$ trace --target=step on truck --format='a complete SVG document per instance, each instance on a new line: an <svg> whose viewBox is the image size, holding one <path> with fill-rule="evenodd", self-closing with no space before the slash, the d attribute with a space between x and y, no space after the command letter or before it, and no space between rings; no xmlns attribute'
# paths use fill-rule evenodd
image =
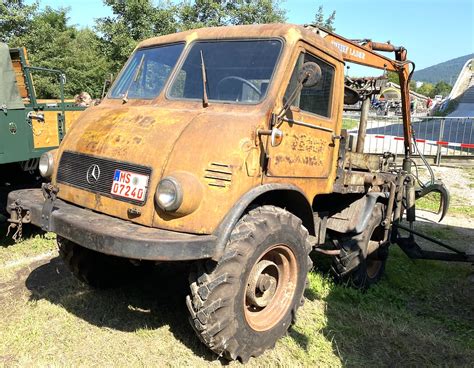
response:
<svg viewBox="0 0 474 368"><path fill-rule="evenodd" d="M312 270L311 251L332 256L332 271L337 279L365 289L381 278L391 242L401 245L412 257L440 256L426 253L416 244L413 234L415 199L433 191L441 192L443 215L450 199L442 183L433 181L417 187L411 168L412 142L408 89L412 67L403 47L367 41L351 41L317 27L275 24L200 29L148 39L139 44L99 106L89 108L69 131L58 150L46 153L41 175L52 180L40 189L14 191L9 196L12 226L17 229L29 222L57 235L60 254L75 276L94 287L112 286L127 278L128 270L142 261L165 262L190 262L189 293L186 299L191 325L204 344L223 358L245 361L272 347L293 323L298 309L303 303L308 271ZM404 128L405 157L402 168L394 164L394 154L372 156L362 152L370 96L381 88L379 79L344 80L345 60L397 73L400 77ZM348 150L346 131L342 130L343 106L362 101L362 115L356 150ZM375 51L394 52L394 60ZM469 256L457 252L454 258L464 261Z"/></svg>
<svg viewBox="0 0 474 368"><path fill-rule="evenodd" d="M0 43L0 187L0 218L5 211L6 193L13 188L28 187L40 183L38 171L39 160L42 154L49 150L57 148L67 130L86 107L75 106L74 101L65 100L64 93L65 74L61 70L36 67L29 65L27 50L23 47L9 48L5 43ZM52 76L60 88L60 95L58 99L40 99L35 90L33 78L35 73L39 73Z"/></svg>

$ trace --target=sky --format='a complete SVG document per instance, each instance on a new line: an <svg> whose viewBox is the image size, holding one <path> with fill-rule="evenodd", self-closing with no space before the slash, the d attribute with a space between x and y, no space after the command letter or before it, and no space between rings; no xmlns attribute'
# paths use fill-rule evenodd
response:
<svg viewBox="0 0 474 368"><path fill-rule="evenodd" d="M377 0L287 0L282 2L282 6L287 12L287 22L301 24L312 22L319 5L323 6L326 16L335 10L336 14L335 27L338 34L350 39L371 39L375 41L384 42L390 40L392 44L405 47L408 51L408 58L415 62L417 70L474 52L474 0L468 0ZM111 15L110 8L104 6L102 1L98 0L40 0L40 6L50 5L54 8L61 6L70 8L70 23L78 25L82 27L93 26L95 18Z"/></svg>

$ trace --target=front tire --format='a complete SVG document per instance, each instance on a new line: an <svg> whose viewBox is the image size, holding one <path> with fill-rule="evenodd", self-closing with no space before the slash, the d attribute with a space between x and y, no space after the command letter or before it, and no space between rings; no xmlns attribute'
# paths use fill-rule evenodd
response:
<svg viewBox="0 0 474 368"><path fill-rule="evenodd" d="M60 256L73 275L82 282L94 288L109 288L119 286L124 282L126 278L130 276L130 272L134 267L127 259L104 254L86 248L64 238L57 236L57 242Z"/></svg>
<svg viewBox="0 0 474 368"><path fill-rule="evenodd" d="M238 359L245 363L251 356L258 356L267 349L273 347L278 339L283 336L294 321L297 308L302 305L307 273L312 265L309 255L311 248L308 238L308 232L302 225L301 220L289 212L275 206L262 206L251 211L239 221L232 233L224 254L219 262L208 261L203 263L198 263L197 271L190 275L190 294L187 298L187 305L191 315L190 322L203 343L216 353L230 360Z"/></svg>

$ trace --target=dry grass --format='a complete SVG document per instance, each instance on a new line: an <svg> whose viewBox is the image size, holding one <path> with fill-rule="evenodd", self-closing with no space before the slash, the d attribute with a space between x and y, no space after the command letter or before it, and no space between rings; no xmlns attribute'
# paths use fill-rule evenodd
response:
<svg viewBox="0 0 474 368"><path fill-rule="evenodd" d="M186 288L185 268L161 266L149 273L137 273L128 284L116 290L102 291L91 290L74 279L67 271L59 258L55 257L47 262L39 261L28 266L20 265L3 277L0 286L0 364L7 366L191 366L196 367L219 366L223 364L201 344L188 325L184 299ZM306 303L299 313L297 323L273 350L249 362L249 367L288 366L319 366L326 367L349 366L445 365L468 366L474 359L474 295L473 284L467 277L471 270L469 265L422 261L412 262L394 248L388 263L387 275L378 286L363 294L346 287L335 285L319 272L310 273L310 286L306 293ZM54 240L41 238L46 243L40 247L48 250L53 247ZM12 252L23 248L23 243L9 247ZM33 238L27 242L39 242ZM242 366L234 362L230 366Z"/></svg>

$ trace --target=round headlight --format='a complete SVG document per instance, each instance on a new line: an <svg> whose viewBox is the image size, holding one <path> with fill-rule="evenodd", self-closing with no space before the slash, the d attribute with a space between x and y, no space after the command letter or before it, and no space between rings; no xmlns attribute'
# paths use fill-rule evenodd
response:
<svg viewBox="0 0 474 368"><path fill-rule="evenodd" d="M43 154L42 154L39 161L39 171L42 177L46 178L50 178L53 172L54 164L54 157L52 153L51 152L47 152Z"/></svg>
<svg viewBox="0 0 474 368"><path fill-rule="evenodd" d="M181 185L179 183L175 178L171 177L166 177L159 182L157 190L155 194L155 200L157 204L162 210L167 211L176 211L180 207L183 198Z"/></svg>

